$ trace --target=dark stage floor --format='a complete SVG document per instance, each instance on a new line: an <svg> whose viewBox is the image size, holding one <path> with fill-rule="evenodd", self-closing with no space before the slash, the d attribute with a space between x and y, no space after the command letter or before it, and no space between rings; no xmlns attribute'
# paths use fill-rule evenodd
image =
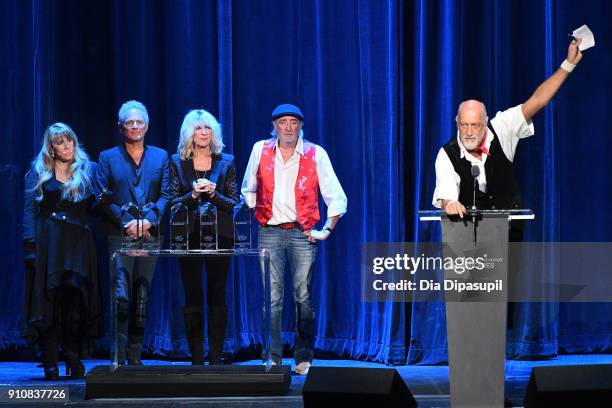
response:
<svg viewBox="0 0 612 408"><path fill-rule="evenodd" d="M180 407L184 406L240 408L292 408L302 407L301 391L305 380L304 376L293 375L290 391L287 395L275 397L234 397L212 398L134 399L112 399L84 400L84 380L62 380L50 383L42 380L42 369L37 367L37 363L23 362L0 362L0 387L53 386L68 386L70 390L70 402L66 405L71 407L92 406L121 406L154 408L159 407ZM400 366L396 368L421 407L426 408L450 407L449 395L448 366ZM603 364L612 364L612 355L568 355L545 361L506 361L506 395L517 406L522 406L525 389L532 367L550 365ZM314 365L321 366L357 367L376 368L389 368L385 365L357 361L339 360L315 360ZM97 365L107 364L107 360L88 360L84 362L89 369ZM188 363L172 363L167 361L147 360L144 364L172 364L179 365ZM41 406L41 404L18 403L9 405L0 403L0 405L21 407L34 406ZM235 364L260 364L259 360ZM48 407L60 405L47 403L42 406ZM290 359L285 359L285 363L289 364Z"/></svg>

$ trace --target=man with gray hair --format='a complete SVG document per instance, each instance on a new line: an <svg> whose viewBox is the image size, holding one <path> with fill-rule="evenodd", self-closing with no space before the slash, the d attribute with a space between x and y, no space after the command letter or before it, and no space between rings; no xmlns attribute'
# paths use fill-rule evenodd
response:
<svg viewBox="0 0 612 408"><path fill-rule="evenodd" d="M314 269L317 242L328 238L339 220L346 212L347 198L334 171L328 155L322 147L304 139L302 128L304 117L300 109L293 104L280 104L272 112L273 137L256 143L253 147L245 173L241 190L248 206L255 209L255 216L260 225L258 232L259 247L270 250L272 359L274 364L281 364L282 358L281 323L284 288L285 264L289 265L293 286L293 294L296 311L296 334L294 344L294 356L297 374L307 375L314 357L314 342L315 314L310 291L310 286ZM320 230L316 229L320 216L318 202L320 192L327 207L327 219Z"/></svg>
<svg viewBox="0 0 612 408"><path fill-rule="evenodd" d="M476 100L468 100L460 103L456 118L457 134L439 150L436 160L436 185L432 204L450 215L462 218L466 215L466 207L474 203L478 209L514 209L522 207L520 191L515 176L513 161L517 145L520 140L535 134L531 118L548 104L583 57L579 49L581 40L573 40L569 46L566 59L556 71L537 88L533 94L522 104L498 113L489 121L484 103ZM475 302L451 302L446 304L446 317L449 341L449 361L451 388L451 398L453 406L513 406L509 400L503 402L504 380L503 366L506 325L513 326L513 306L509 303L507 313L505 303L477 300ZM506 262L508 281L507 286L512 287L511 280L519 273L520 248L514 247ZM522 225L515 220L510 226L507 236L510 242L522 242ZM479 297L470 297L473 301Z"/></svg>
<svg viewBox="0 0 612 408"><path fill-rule="evenodd" d="M539 86L530 98L522 104L498 113L489 121L484 104L476 100L468 100L461 103L456 116L457 135L440 149L435 162L436 176L436 186L433 197L433 205L443 210L450 215L457 215L462 218L466 212L466 205L471 204L473 200L473 184L472 167L477 166L480 170L477 178L476 205L479 209L508 209L521 207L521 195L514 175L513 158L519 140L534 135L534 129L531 118L548 104L582 58L582 54L578 47L582 40L573 40L569 46L567 57L556 72Z"/></svg>
<svg viewBox="0 0 612 408"><path fill-rule="evenodd" d="M144 138L149 126L149 117L145 106L137 101L131 100L122 105L118 113L118 126L124 140L117 146L100 153L96 178L96 188L103 196L101 208L104 229L108 236L108 247L111 255L121 247L122 232L134 238L156 236L155 232L161 225L161 220L171 198L169 180L169 157L165 150L144 143ZM149 287L156 265L156 257L118 257L113 265L117 279L117 322L119 363L124 365L126 357L126 341L128 365L141 365L141 352L144 334ZM121 221L121 207L129 203L133 203L140 207L154 202L159 214L149 211L139 223L136 219L126 222Z"/></svg>

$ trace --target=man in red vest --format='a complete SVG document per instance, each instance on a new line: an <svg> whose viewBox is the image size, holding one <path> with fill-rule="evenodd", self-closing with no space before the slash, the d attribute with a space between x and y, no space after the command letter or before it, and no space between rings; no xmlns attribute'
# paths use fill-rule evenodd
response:
<svg viewBox="0 0 612 408"><path fill-rule="evenodd" d="M311 300L310 287L314 266L317 241L327 239L333 230L339 218L346 212L347 198L336 176L326 151L319 146L303 139L303 114L296 105L283 104L276 107L272 114L272 138L257 142L253 147L242 185L242 193L248 206L255 209L255 216L259 224L259 247L270 250L272 337L271 351L273 363L280 364L282 360L281 325L285 264L289 264L293 285L296 309L297 331L294 343L294 355L297 374L307 375L314 356L314 313ZM327 207L327 220L320 230L314 228L320 219L318 204L319 189Z"/></svg>

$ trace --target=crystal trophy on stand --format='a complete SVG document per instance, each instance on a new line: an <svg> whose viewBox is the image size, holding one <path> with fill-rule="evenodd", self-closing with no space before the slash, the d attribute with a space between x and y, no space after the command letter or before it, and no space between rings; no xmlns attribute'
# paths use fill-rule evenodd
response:
<svg viewBox="0 0 612 408"><path fill-rule="evenodd" d="M146 236L143 235L143 249L147 250L158 251L160 250L161 242L160 235L159 220L159 210L156 204L151 202L141 207L141 216L143 221L149 218L157 220L157 223L152 223L152 224L148 231L150 233Z"/></svg>
<svg viewBox="0 0 612 408"><path fill-rule="evenodd" d="M188 207L181 203L178 203L171 207L170 216L170 249L180 251L189 249L189 226Z"/></svg>
<svg viewBox="0 0 612 408"><path fill-rule="evenodd" d="M218 236L217 213L217 208L212 204L208 202L202 204L199 208L200 241L200 250L218 250Z"/></svg>
<svg viewBox="0 0 612 408"><path fill-rule="evenodd" d="M121 229L121 250L135 250L142 249L142 243L143 243L141 231L141 215L138 206L131 202L129 202L121 207L120 217ZM135 221L137 233L135 238L127 232L128 228L126 226L133 221Z"/></svg>
<svg viewBox="0 0 612 408"><path fill-rule="evenodd" d="M240 202L234 208L233 218L234 234L234 249L247 250L252 248L251 212L250 208L246 204L242 196Z"/></svg>

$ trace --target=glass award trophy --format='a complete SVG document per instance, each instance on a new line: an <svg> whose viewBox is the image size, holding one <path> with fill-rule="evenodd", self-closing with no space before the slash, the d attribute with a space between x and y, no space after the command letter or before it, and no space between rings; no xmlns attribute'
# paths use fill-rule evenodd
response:
<svg viewBox="0 0 612 408"><path fill-rule="evenodd" d="M188 250L189 246L189 226L188 207L181 203L178 203L171 207L170 218L170 250Z"/></svg>
<svg viewBox="0 0 612 408"><path fill-rule="evenodd" d="M141 215L138 206L131 202L122 206L120 214L121 232L121 250L133 250L142 249L142 240L140 228ZM127 232L127 226L132 221L136 221L137 234L137 238L135 238Z"/></svg>
<svg viewBox="0 0 612 408"><path fill-rule="evenodd" d="M251 230L251 211L245 202L242 196L240 202L234 208L233 218L234 232L234 249L252 249Z"/></svg>
<svg viewBox="0 0 612 408"><path fill-rule="evenodd" d="M218 248L217 212L216 206L208 202L202 204L199 208L200 243L200 250L217 250Z"/></svg>
<svg viewBox="0 0 612 408"><path fill-rule="evenodd" d="M148 250L159 251L161 243L160 237L159 218L159 210L155 203L150 202L141 208L141 216L143 221L148 218L158 220L157 224L153 224L148 230L149 234L148 236L143 236L143 249Z"/></svg>

